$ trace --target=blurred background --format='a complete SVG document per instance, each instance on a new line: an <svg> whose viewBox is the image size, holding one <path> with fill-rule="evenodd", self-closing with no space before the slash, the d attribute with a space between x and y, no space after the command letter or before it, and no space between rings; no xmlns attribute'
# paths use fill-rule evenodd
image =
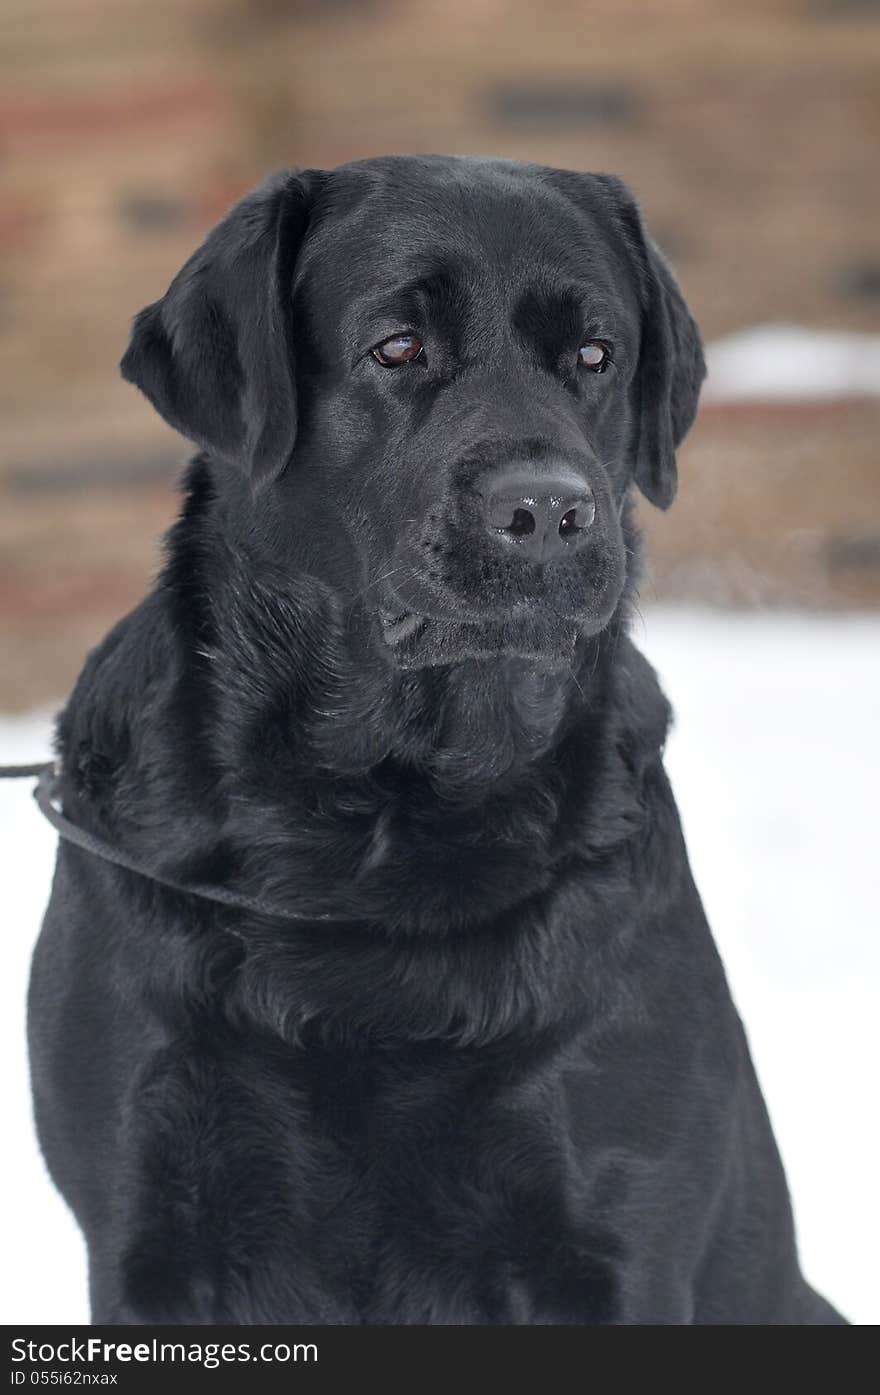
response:
<svg viewBox="0 0 880 1395"><path fill-rule="evenodd" d="M668 760L699 885L748 1029L793 1190L807 1272L857 1322L880 1321L877 1109L872 1107L880 1045L876 862L877 715L880 667L880 0L2 0L0 37L0 761L33 761L48 753L50 716L68 690L88 649L142 594L159 562L158 538L177 508L172 483L189 449L116 372L133 314L156 297L228 204L275 167L325 165L396 150L494 154L622 175L636 191L708 340L711 375L697 423L681 455L681 496L668 516L643 509L650 559L636 632L679 712ZM0 1056L7 1065L4 1238L15 1263L0 1267L5 1321L86 1321L84 1258L77 1231L43 1172L32 1130L22 1027L28 964L50 881L55 839L33 810L26 785L0 782L0 843L10 854L3 878L4 972L0 979Z"/></svg>
<svg viewBox="0 0 880 1395"><path fill-rule="evenodd" d="M163 292L173 273L227 206L273 167L338 163L391 150L484 153L617 173L631 182L715 353L710 392L683 456L681 500L669 517L646 517L653 565L642 596L750 606L871 607L880 603L880 179L880 2L870 0L318 0L4 0L0 25L0 560L0 709L18 709L65 693L86 649L140 595L157 562L156 538L176 507L170 483L188 449L116 373L132 314Z"/></svg>

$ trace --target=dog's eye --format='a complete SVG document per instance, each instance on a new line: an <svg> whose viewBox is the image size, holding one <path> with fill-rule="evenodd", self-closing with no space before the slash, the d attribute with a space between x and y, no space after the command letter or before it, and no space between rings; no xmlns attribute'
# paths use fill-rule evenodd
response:
<svg viewBox="0 0 880 1395"><path fill-rule="evenodd" d="M390 338L373 348L371 352L374 358L385 367L396 367L415 360L423 353L423 346L420 340L412 335L398 335Z"/></svg>
<svg viewBox="0 0 880 1395"><path fill-rule="evenodd" d="M579 362L590 371L596 373L600 373L604 371L610 361L610 353L607 345L600 341L590 340L579 348Z"/></svg>

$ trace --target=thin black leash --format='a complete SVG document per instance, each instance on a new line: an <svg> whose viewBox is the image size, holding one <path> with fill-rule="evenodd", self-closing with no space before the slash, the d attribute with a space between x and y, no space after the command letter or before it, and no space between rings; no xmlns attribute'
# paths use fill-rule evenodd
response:
<svg viewBox="0 0 880 1395"><path fill-rule="evenodd" d="M32 794L41 812L62 838L95 856L175 891L222 904L253 911L263 915L299 922L312 921L352 922L354 918L319 912L297 912L277 907L258 898L207 883L178 881L141 863L120 849L75 824L64 815L56 805L59 770L55 761L35 764L0 766L0 779L36 778L37 782Z"/></svg>

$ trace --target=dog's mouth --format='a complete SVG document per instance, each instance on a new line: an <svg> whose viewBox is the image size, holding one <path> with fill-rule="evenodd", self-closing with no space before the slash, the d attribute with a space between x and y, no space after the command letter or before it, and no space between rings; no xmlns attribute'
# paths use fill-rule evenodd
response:
<svg viewBox="0 0 880 1395"><path fill-rule="evenodd" d="M552 667L569 665L580 628L575 619L553 615L545 609L528 606L516 607L505 617L488 617L483 620L438 618L390 606L379 612L382 638L386 647L393 652L396 665L404 669L415 669L457 662L471 658L519 657L540 660Z"/></svg>
<svg viewBox="0 0 880 1395"><path fill-rule="evenodd" d="M608 623L617 605L625 582L624 548L612 538L589 559L589 567L562 568L549 575L527 577L518 594L499 593L499 587L475 600L434 594L427 586L414 584L419 578L407 577L406 589L387 590L374 613L381 636L380 645L394 666L409 670L449 664L474 658L485 659L517 658L530 660L548 669L570 666L578 639L596 634Z"/></svg>
<svg viewBox="0 0 880 1395"><path fill-rule="evenodd" d="M386 608L380 612L380 618L383 640L389 647L394 648L408 638L415 634L418 629L426 623L425 617L411 611Z"/></svg>

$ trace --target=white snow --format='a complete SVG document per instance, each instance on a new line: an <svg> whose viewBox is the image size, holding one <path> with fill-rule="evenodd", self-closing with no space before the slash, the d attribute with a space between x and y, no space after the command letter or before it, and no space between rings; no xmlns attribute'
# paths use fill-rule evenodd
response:
<svg viewBox="0 0 880 1395"><path fill-rule="evenodd" d="M656 666L679 715L667 760L681 808L695 872L750 1037L794 1195L804 1265L809 1278L855 1322L880 1322L878 1175L880 1171L877 1071L880 1056L877 804L879 765L876 729L880 680L880 621L877 617L747 614L651 608L635 636ZM0 837L3 849L4 954L2 1044L6 1067L4 1219L3 1319L7 1324L87 1322L85 1256L76 1228L48 1180L32 1133L24 1043L24 1007L29 957L49 888L55 836L32 806L29 783L0 782ZM0 761L34 761L48 753L48 713L0 720Z"/></svg>
<svg viewBox="0 0 880 1395"><path fill-rule="evenodd" d="M880 334L818 330L797 326L771 324L751 327L710 343L707 347L708 378L701 397L701 403L780 401L822 401L880 395Z"/></svg>

